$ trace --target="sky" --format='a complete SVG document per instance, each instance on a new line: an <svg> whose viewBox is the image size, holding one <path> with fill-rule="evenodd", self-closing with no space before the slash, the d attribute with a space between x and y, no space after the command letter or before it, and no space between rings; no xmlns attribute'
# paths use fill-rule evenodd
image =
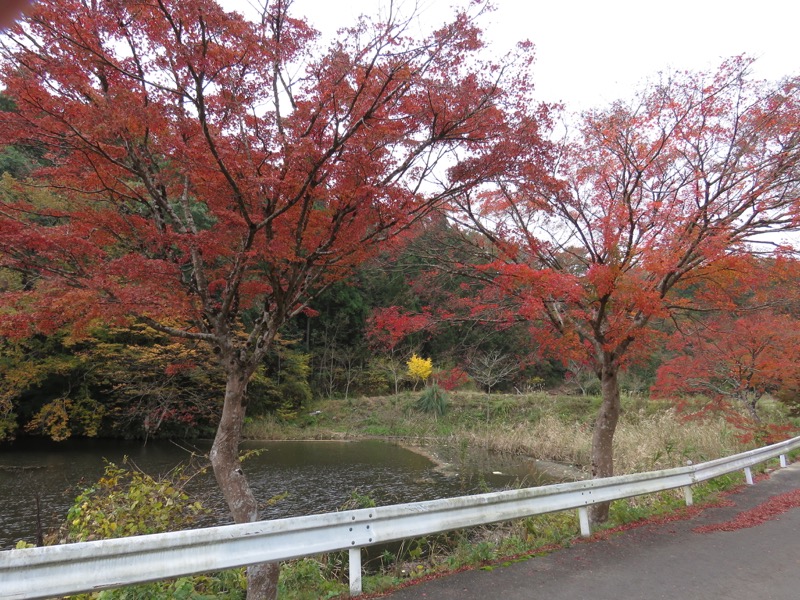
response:
<svg viewBox="0 0 800 600"><path fill-rule="evenodd" d="M795 0L494 0L496 11L480 18L488 46L501 55L518 41L528 39L535 44L537 59L533 77L539 99L548 102L563 102L568 110L577 111L605 105L618 98L628 98L649 78L654 78L659 71L713 69L725 58L744 53L757 59L754 73L771 80L800 73L800 37L796 28L800 20L800 4ZM332 36L338 28L353 23L359 14L376 15L386 10L390 0L293 0L294 16L304 16L326 36ZM456 6L464 6L467 0L417 0L420 29L444 22ZM416 0L393 0L405 14L413 10ZM250 0L223 0L227 7L244 10Z"/></svg>

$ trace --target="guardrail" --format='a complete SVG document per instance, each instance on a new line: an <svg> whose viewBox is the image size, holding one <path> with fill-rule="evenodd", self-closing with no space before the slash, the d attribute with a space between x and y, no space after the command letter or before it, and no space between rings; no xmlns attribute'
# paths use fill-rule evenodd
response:
<svg viewBox="0 0 800 600"><path fill-rule="evenodd" d="M350 591L353 596L361 593L361 548L456 529L570 509L578 509L581 535L590 536L590 528L587 507L593 504L683 487L687 504L692 504L691 485L731 472L744 470L747 482L753 484L751 466L779 457L781 467L785 467L787 453L800 447L800 436L783 442L718 460L660 471L428 501L167 533L0 552L0 599L44 598L134 584L273 561L288 560L332 551L349 550Z"/></svg>

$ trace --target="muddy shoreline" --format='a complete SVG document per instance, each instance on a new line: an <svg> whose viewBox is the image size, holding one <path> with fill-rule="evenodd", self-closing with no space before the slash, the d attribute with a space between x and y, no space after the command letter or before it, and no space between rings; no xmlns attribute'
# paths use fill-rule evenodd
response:
<svg viewBox="0 0 800 600"><path fill-rule="evenodd" d="M586 471L577 466L529 457L517 456L506 456L495 453L489 453L482 449L476 451L468 448L460 451L446 444L433 445L386 439L385 441L394 443L407 450L423 455L436 465L436 469L446 474L454 474L458 472L460 461L483 462L487 456L491 457L497 462L497 469L493 468L493 472L502 472L513 464L527 465L536 471L543 473L550 478L562 481L574 481L588 478Z"/></svg>

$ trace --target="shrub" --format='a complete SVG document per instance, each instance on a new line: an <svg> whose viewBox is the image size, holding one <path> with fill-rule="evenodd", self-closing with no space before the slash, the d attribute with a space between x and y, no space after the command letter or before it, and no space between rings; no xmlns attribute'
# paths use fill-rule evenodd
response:
<svg viewBox="0 0 800 600"><path fill-rule="evenodd" d="M437 416L443 416L447 409L447 394L438 386L434 384L425 388L416 404L416 408L421 411L427 413L432 413Z"/></svg>
<svg viewBox="0 0 800 600"><path fill-rule="evenodd" d="M459 367L454 367L446 371L441 372L437 377L440 385L447 391L452 391L466 386L470 381L469 375L464 370Z"/></svg>
<svg viewBox="0 0 800 600"><path fill-rule="evenodd" d="M190 474L185 466L177 467L164 476L155 478L135 468L127 468L108 463L103 476L95 485L83 491L68 511L67 520L59 532L59 542L63 543L155 533L198 527L200 518L209 513L199 501L193 501L185 491L186 485L199 470ZM120 600L194 598L240 599L245 597L245 571L240 569L211 574L174 579L74 596L80 599L99 598L105 600Z"/></svg>
<svg viewBox="0 0 800 600"><path fill-rule="evenodd" d="M157 533L178 530L195 526L199 518L207 512L199 502L192 502L184 491L184 486L191 478L182 466L177 467L163 478L156 479L138 469L121 467L109 462L106 466L104 474L97 483L80 493L67 514L67 521L60 533L60 542L65 543Z"/></svg>

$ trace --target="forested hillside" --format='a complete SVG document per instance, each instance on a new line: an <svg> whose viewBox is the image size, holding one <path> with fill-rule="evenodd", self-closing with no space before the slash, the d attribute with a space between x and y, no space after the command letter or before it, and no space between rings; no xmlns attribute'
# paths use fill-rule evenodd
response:
<svg viewBox="0 0 800 600"><path fill-rule="evenodd" d="M387 395L416 388L407 363L413 354L432 359L434 381L447 390L523 393L541 390L578 395L598 395L601 385L590 365L578 356L565 356L547 347L545 339L513 310L476 313L471 301L490 292L483 272L480 277L467 275L467 267L476 265L475 236L440 217L432 217L415 229L402 246L360 267L350 279L334 284L310 304L310 310L288 322L248 388L251 417L273 413L290 422L312 410L324 409L324 399ZM2 369L3 435L7 440L19 435L46 435L60 440L72 435L136 437L210 436L214 431L225 381L213 354L200 345L171 338L145 326L94 327L77 336L61 330L3 342ZM800 410L799 307L791 292L800 285L794 273L770 259L756 257L762 297L771 298L769 311L750 311L754 294L732 275L729 301L742 312L723 310L658 321L646 344L624 364L620 385L625 392L674 398L678 403L683 394L705 395L710 399L726 399L755 415L758 400L769 394L785 402L791 411ZM17 157L4 174L5 195L13 193L12 172L27 172L30 163ZM25 287L21 275L6 269L2 278L5 291ZM710 292L699 282L681 292L687 301ZM457 307L469 306L469 314L455 313Z"/></svg>

